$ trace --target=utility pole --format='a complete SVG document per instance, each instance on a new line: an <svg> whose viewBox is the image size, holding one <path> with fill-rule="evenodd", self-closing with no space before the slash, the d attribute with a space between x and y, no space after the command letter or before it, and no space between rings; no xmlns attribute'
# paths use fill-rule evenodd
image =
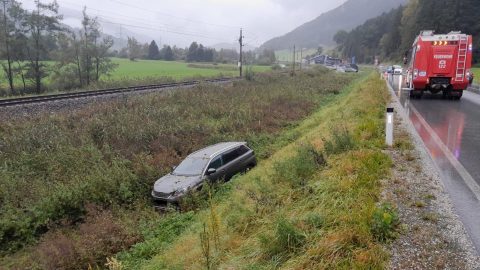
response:
<svg viewBox="0 0 480 270"><path fill-rule="evenodd" d="M300 70L302 70L303 62L303 49L305 48L301 48L300 55Z"/></svg>
<svg viewBox="0 0 480 270"><path fill-rule="evenodd" d="M295 57L296 59L295 51L296 49L294 44L293 51L293 74L295 74L295 64L296 60Z"/></svg>
<svg viewBox="0 0 480 270"><path fill-rule="evenodd" d="M244 48L243 41L244 37L243 34L243 30L241 27L240 32L239 42L240 48L240 53L239 58L240 58L238 63L239 69L239 73L241 78L243 75L243 46Z"/></svg>

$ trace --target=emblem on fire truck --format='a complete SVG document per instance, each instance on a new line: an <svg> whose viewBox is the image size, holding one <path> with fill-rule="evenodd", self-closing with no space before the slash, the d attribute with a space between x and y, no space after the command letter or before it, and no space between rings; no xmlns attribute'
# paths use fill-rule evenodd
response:
<svg viewBox="0 0 480 270"><path fill-rule="evenodd" d="M446 64L446 60L443 60L439 61L439 68L441 69L445 69L447 65Z"/></svg>

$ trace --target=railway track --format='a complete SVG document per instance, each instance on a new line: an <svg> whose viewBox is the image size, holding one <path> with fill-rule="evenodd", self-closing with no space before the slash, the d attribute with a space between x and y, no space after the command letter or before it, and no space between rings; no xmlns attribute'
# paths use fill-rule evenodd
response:
<svg viewBox="0 0 480 270"><path fill-rule="evenodd" d="M227 82L239 79L240 78L235 77L233 78L227 78L213 79L189 81L180 82L149 85L106 89L100 90L93 90L78 92L67 93L38 96L26 97L7 99L0 99L0 107L5 107L22 105L42 103L63 100L75 99L80 98L102 96L107 95L127 93L169 88L187 86L194 86L203 83L216 83Z"/></svg>

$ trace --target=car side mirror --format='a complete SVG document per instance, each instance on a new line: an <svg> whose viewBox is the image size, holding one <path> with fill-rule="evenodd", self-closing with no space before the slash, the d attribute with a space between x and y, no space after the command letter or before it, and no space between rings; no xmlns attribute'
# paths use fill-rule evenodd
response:
<svg viewBox="0 0 480 270"><path fill-rule="evenodd" d="M215 173L218 171L214 168L211 168L207 170L207 175L210 175Z"/></svg>

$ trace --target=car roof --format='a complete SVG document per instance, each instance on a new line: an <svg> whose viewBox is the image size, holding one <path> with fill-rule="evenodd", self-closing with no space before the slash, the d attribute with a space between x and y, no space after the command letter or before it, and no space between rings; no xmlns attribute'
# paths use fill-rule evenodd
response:
<svg viewBox="0 0 480 270"><path fill-rule="evenodd" d="M188 156L190 158L207 158L209 159L217 155L217 154L242 145L246 145L246 142L223 142L221 143L215 144L199 150L193 153Z"/></svg>

